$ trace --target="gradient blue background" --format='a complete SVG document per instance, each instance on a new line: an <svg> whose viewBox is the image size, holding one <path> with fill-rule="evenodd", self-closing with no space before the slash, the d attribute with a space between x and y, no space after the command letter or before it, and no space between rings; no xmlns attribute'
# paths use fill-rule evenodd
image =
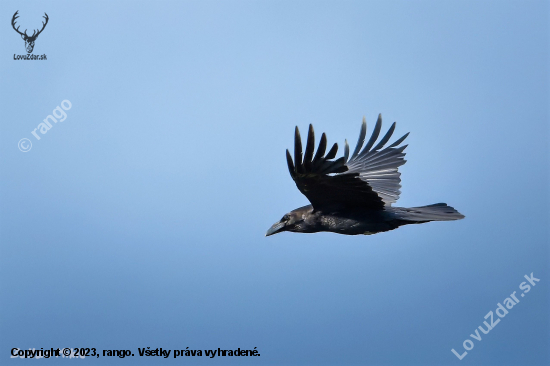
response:
<svg viewBox="0 0 550 366"><path fill-rule="evenodd" d="M110 2L2 1L0 8L0 109L0 364L42 363L47 364L193 364L346 365L541 365L550 363L549 218L549 5L542 1L355 1ZM397 120L397 137L411 130L399 207L446 202L467 216L463 221L409 226L374 236L305 235L284 233L265 239L264 232L286 212L308 203L289 177L283 151L293 146L293 128L313 123L318 133L326 132L330 142L356 141L363 115L371 127L380 112L387 126ZM460 362L452 353L484 320L531 272L542 281ZM9 358L11 348L92 347L99 349L131 349L137 357L30 361ZM151 360L136 355L138 346L169 349L259 348L260 358ZM25 54L24 43L11 27L10 18L19 9L21 28L37 27L45 10L51 20L36 42L34 54L47 54L48 61L13 61L13 54ZM56 124L39 142L29 133L66 98L73 103L66 121ZM33 140L32 150L23 154L16 146L21 137Z"/></svg>

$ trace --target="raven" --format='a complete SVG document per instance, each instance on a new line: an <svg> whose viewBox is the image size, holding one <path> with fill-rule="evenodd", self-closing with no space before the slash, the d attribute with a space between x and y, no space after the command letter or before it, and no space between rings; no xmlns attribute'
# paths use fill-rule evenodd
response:
<svg viewBox="0 0 550 366"><path fill-rule="evenodd" d="M398 167L406 163L404 150L408 145L399 146L409 134L409 132L384 149L384 146L395 131L395 121L383 138L374 146L379 136L383 117L379 115L373 132L365 147L361 150L366 137L367 125L364 117L356 148L349 159L349 147L346 140L344 156L335 160L338 148L336 142L325 156L328 141L324 132L314 157L315 140L313 126L309 125L305 155L302 151L302 144L299 129L295 129L294 162L287 148L286 155L289 171L299 190L307 197L311 204L294 210L286 214L266 232L266 237L284 231L310 233L325 231L348 235L374 234L395 229L402 225L423 223L433 221L445 221L458 220L465 217L453 208L444 203L410 208L392 207L391 204L397 201L400 195L401 181Z"/></svg>

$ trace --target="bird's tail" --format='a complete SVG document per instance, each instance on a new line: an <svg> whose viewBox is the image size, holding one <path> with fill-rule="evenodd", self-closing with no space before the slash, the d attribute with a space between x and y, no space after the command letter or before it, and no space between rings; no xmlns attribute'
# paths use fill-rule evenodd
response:
<svg viewBox="0 0 550 366"><path fill-rule="evenodd" d="M398 212L395 212L396 218L406 221L422 223L420 222L439 221L450 221L463 219L465 216L461 214L452 207L444 203L431 204L433 205L409 208L396 208Z"/></svg>

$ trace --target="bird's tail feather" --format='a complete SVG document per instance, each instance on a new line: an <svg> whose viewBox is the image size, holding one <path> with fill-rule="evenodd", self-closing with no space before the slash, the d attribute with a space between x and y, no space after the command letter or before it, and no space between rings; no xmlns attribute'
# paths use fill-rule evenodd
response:
<svg viewBox="0 0 550 366"><path fill-rule="evenodd" d="M417 222L440 221L446 221L459 220L465 217L452 207L444 203L431 204L433 205L408 208L399 208L398 212L395 213L397 218L406 221Z"/></svg>

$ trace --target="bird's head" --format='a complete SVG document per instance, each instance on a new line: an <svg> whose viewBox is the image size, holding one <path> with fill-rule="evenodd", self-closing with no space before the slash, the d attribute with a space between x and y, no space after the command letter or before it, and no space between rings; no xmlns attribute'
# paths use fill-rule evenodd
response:
<svg viewBox="0 0 550 366"><path fill-rule="evenodd" d="M308 231L308 226L305 220L307 216L311 210L311 206L304 206L304 207L294 210L284 215L281 220L277 222L273 225L269 229L265 235L268 236L285 231L296 232L304 232Z"/></svg>

